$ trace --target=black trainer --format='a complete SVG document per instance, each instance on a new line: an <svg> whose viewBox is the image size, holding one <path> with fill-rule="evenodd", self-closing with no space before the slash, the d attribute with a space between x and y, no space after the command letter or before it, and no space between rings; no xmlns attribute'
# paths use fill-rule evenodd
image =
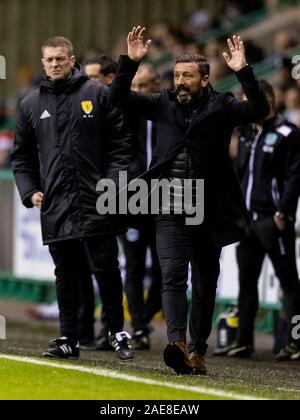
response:
<svg viewBox="0 0 300 420"><path fill-rule="evenodd" d="M240 345L236 344L231 346L227 353L227 356L233 358L251 358L254 352L253 346L249 345Z"/></svg>
<svg viewBox="0 0 300 420"><path fill-rule="evenodd" d="M300 346L299 346L295 343L290 343L279 352L277 356L276 354L276 361L280 361L278 362L285 361L299 361L300 359Z"/></svg>
<svg viewBox="0 0 300 420"><path fill-rule="evenodd" d="M217 347L213 352L213 356L218 357L223 357L228 355L229 351L236 347L234 344L234 347L231 343L231 345L223 347Z"/></svg>
<svg viewBox="0 0 300 420"><path fill-rule="evenodd" d="M132 339L134 344L134 348L137 350L149 350L150 348L150 342L149 335L148 331L141 329L142 330L135 331L133 336Z"/></svg>
<svg viewBox="0 0 300 420"><path fill-rule="evenodd" d="M53 340L49 343L49 347L47 351L43 353L43 357L48 358L61 359L78 358L80 353L79 348L79 342L74 342L76 341L70 340L66 337L62 337Z"/></svg>
<svg viewBox="0 0 300 420"><path fill-rule="evenodd" d="M127 332L123 331L123 332L116 333L115 335L109 335L109 341L111 345L115 350L116 355L119 359L124 361L131 360L134 358L134 352L133 348L131 344L131 337Z"/></svg>

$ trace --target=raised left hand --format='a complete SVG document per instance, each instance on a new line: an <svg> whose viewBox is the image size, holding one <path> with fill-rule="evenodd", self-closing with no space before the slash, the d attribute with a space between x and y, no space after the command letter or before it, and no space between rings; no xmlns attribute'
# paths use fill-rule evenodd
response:
<svg viewBox="0 0 300 420"><path fill-rule="evenodd" d="M244 44L240 36L238 36L234 35L232 39L233 40L229 39L227 41L230 52L230 55L224 51L223 56L228 66L235 72L236 72L247 66L247 64L245 54L245 49Z"/></svg>

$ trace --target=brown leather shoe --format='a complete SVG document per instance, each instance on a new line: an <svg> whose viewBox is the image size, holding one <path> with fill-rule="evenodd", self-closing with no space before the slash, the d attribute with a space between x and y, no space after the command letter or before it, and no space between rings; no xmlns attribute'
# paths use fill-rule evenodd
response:
<svg viewBox="0 0 300 420"><path fill-rule="evenodd" d="M174 369L175 372L179 375L187 375L192 373L193 369L190 362L189 357L188 350L185 341L178 341L176 342L168 344L164 351L164 360L166 365Z"/></svg>
<svg viewBox="0 0 300 420"><path fill-rule="evenodd" d="M191 352L188 356L189 362L193 369L192 372L193 375L207 375L207 370L205 360L205 358L196 352Z"/></svg>

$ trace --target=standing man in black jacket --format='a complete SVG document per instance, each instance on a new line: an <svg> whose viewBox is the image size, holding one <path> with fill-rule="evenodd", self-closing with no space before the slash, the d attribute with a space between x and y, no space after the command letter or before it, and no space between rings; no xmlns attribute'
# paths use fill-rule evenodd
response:
<svg viewBox="0 0 300 420"><path fill-rule="evenodd" d="M239 148L236 164L237 171L242 187L248 210L253 221L249 237L241 241L237 251L240 289L239 298L239 325L237 341L231 348L227 349L227 355L231 357L250 357L254 349L254 325L259 303L258 296L258 282L264 259L266 255L270 257L284 294L283 300L286 317L290 324L286 346L277 356L278 361L289 360L300 360L300 339L293 339L292 332L293 326L292 321L294 316L300 314L300 286L296 263L295 248L295 222L297 206L300 192L300 131L292 124L279 115L276 110L275 95L272 87L267 81L261 81L261 87L267 95L271 110L267 118L252 125L244 126L239 129Z"/></svg>
<svg viewBox="0 0 300 420"><path fill-rule="evenodd" d="M119 171L127 169L130 162L129 136L121 114L109 106L107 100L107 89L96 82L90 80L76 63L72 44L68 39L61 37L49 38L42 48L45 76L39 88L29 94L21 103L12 158L12 164L16 183L24 205L29 208L35 206L41 209L41 219L43 242L49 247L55 266L57 296L60 313L60 328L61 338L52 341L50 347L44 356L55 358L79 357L78 332L78 281L86 261L97 278L110 332L110 338L118 357L125 360L133 358L133 352L129 342L129 334L123 331L122 283L118 263L118 249L116 235L122 230L111 217L98 214L96 208L97 197L96 185L102 177L118 180Z"/></svg>
<svg viewBox="0 0 300 420"><path fill-rule="evenodd" d="M241 239L249 223L248 215L243 196L229 158L229 147L232 131L235 126L264 118L269 113L269 107L264 94L260 89L251 69L246 63L244 46L242 40L235 36L228 43L231 55L224 53L224 57L229 67L235 72L245 91L248 101L238 103L230 93L218 94L209 85L209 65L202 55L188 55L180 57L176 60L174 71L175 93L165 90L160 93L149 96L130 92L130 86L140 62L147 54L151 44L149 39L145 44L143 35L145 28L134 27L128 36L128 56L122 56L115 80L111 86L110 99L114 105L141 113L144 117L154 122L157 133L157 144L150 169L145 175L145 179L205 179L205 210L204 223L199 226L187 226L184 217L175 214L169 215L160 214L157 218L157 248L163 275L163 306L167 323L169 343L164 352L165 363L181 374L206 374L205 355L207 348L206 342L211 332L212 321L219 270L219 258L222 247ZM186 345L187 315L188 310L186 298L188 266L192 261L192 304L190 325L191 341L188 349Z"/></svg>

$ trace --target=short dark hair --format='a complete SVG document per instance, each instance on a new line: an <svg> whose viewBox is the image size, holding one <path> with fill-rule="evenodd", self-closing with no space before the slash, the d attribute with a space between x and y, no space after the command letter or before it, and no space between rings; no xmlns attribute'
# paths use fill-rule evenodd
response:
<svg viewBox="0 0 300 420"><path fill-rule="evenodd" d="M275 93L273 87L268 81L264 80L260 80L259 83L261 90L267 95L271 96L273 100L274 98L275 100Z"/></svg>
<svg viewBox="0 0 300 420"><path fill-rule="evenodd" d="M42 48L42 53L44 53L45 48L50 47L56 48L57 47L62 47L67 49L69 53L69 54L71 57L74 53L74 49L73 45L70 40L64 37L60 36L50 37L43 45Z"/></svg>
<svg viewBox="0 0 300 420"><path fill-rule="evenodd" d="M99 64L101 67L101 73L105 76L106 76L112 73L115 74L117 70L117 62L113 60L110 56L106 55L100 55L100 56L89 59L88 59L84 62L84 66L94 64Z"/></svg>
<svg viewBox="0 0 300 420"><path fill-rule="evenodd" d="M203 77L210 74L210 66L206 59L203 55L197 54L187 54L179 56L175 60L175 64L182 63L197 63L199 66L199 71L201 76Z"/></svg>

